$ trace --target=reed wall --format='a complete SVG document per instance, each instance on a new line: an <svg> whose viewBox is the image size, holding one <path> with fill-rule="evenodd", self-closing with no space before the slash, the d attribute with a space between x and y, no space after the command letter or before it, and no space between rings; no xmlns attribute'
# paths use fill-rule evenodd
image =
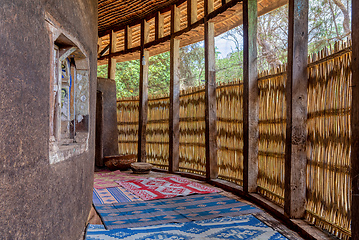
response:
<svg viewBox="0 0 359 240"><path fill-rule="evenodd" d="M148 162L154 165L159 168L168 169L169 149L169 98L166 94L162 96L154 96L149 99L148 104L148 114L146 134L146 158Z"/></svg>
<svg viewBox="0 0 359 240"><path fill-rule="evenodd" d="M307 152L308 163L307 168L307 196L306 217L309 221L343 239L349 239L350 233L351 180L350 175L350 137L351 133L350 126L351 88L351 48L342 43L338 43L331 49L326 48L321 52L310 57L309 62L308 111L308 122L307 127L308 131Z"/></svg>
<svg viewBox="0 0 359 240"><path fill-rule="evenodd" d="M350 208L351 204L350 149L351 65L351 47L343 43L338 43L331 48L325 49L319 53L309 57L308 80L307 163L307 188L306 219L317 226L322 228L342 239L350 239ZM258 82L259 92L259 136L258 177L257 184L259 193L282 207L284 203L285 152L286 126L286 99L285 92L286 70L283 66L277 69L259 74ZM239 80L217 86L217 130L219 178L234 182L242 186L243 181L243 87ZM180 93L180 171L195 173L205 175L205 95L204 86L187 89ZM168 169L169 150L168 145L168 134L169 100L168 96L149 98L147 132L147 160L160 168ZM121 153L137 153L138 123L138 98L118 100L118 116L119 148Z"/></svg>
<svg viewBox="0 0 359 240"><path fill-rule="evenodd" d="M139 109L139 100L136 96L136 98L128 98L122 99L117 101L117 117L118 131L119 153L122 154L137 154L138 138L138 131Z"/></svg>
<svg viewBox="0 0 359 240"><path fill-rule="evenodd" d="M259 76L258 82L259 94L259 117L258 128L259 132L258 151L258 177L257 182L258 186L257 191L262 195L268 198L274 202L282 206L284 205L284 198L285 156L286 114L285 81L286 83L286 68L283 66L274 70L262 72Z"/></svg>
<svg viewBox="0 0 359 240"><path fill-rule="evenodd" d="M237 80L230 83L222 84L218 86L216 90L217 102L217 137L218 149L217 153L219 177L226 180L237 183L239 185L243 185L243 109L243 84L238 80Z"/></svg>
<svg viewBox="0 0 359 240"><path fill-rule="evenodd" d="M179 167L181 171L205 175L206 170L205 167L206 162L205 151L205 91L204 86L200 86L181 91L180 98L180 138Z"/></svg>

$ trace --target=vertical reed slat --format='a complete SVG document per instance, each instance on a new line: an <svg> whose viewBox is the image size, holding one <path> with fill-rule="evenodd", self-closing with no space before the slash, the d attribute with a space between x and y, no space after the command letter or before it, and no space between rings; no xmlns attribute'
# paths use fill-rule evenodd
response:
<svg viewBox="0 0 359 240"><path fill-rule="evenodd" d="M329 55L333 53L327 48L317 54L313 55L309 60L308 111L307 132L308 130L307 153L307 190L306 219L319 227L328 231L342 239L349 239L351 222L350 215L351 198L350 155L351 149L350 145L351 133L350 120L351 98L351 52L347 49L343 49L344 43L337 43L329 49L334 49L334 56Z"/></svg>

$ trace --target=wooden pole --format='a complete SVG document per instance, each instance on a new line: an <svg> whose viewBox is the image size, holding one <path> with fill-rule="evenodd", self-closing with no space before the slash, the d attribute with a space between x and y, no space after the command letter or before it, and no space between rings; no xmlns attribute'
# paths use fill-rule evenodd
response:
<svg viewBox="0 0 359 240"><path fill-rule="evenodd" d="M204 27L205 57L205 122L206 126L205 135L206 157L206 179L208 180L213 179L218 177L217 154L217 132L216 123L217 119L216 112L216 89L215 66L215 53L214 30L214 23L212 22L205 21ZM213 0L205 0L205 12L210 13L213 9Z"/></svg>
<svg viewBox="0 0 359 240"><path fill-rule="evenodd" d="M307 111L307 89L308 83L307 68L308 62L307 58L308 52L308 0L289 0L289 23L288 46L288 64L286 88L287 111L286 130L285 169L285 193L284 206L285 214L291 218L303 218L305 211L306 189L306 164L307 162L306 151L307 129L306 131Z"/></svg>
<svg viewBox="0 0 359 240"><path fill-rule="evenodd" d="M177 7L174 3L171 7L171 34L172 34L179 31L180 29L180 11L179 7Z"/></svg>
<svg viewBox="0 0 359 240"><path fill-rule="evenodd" d="M160 13L162 12L157 12L157 14L155 18L155 40L156 40L163 37L164 33L164 16Z"/></svg>
<svg viewBox="0 0 359 240"><path fill-rule="evenodd" d="M103 158L103 131L104 121L103 100L103 94L101 91L97 91L96 100L96 119L95 140L95 165L101 167L104 165Z"/></svg>
<svg viewBox="0 0 359 240"><path fill-rule="evenodd" d="M144 19L141 24L141 50L140 69L139 98L140 96L139 103L139 120L138 143L138 162L146 162L146 127L147 123L148 101L148 73L149 53L144 47L146 38L148 39L145 35L149 32L145 30L148 25Z"/></svg>
<svg viewBox="0 0 359 240"><path fill-rule="evenodd" d="M196 22L197 20L197 0L187 0L187 25L189 26Z"/></svg>
<svg viewBox="0 0 359 240"><path fill-rule="evenodd" d="M113 80L115 79L116 67L116 59L114 58L109 58L108 69L108 78ZM113 30L112 33L110 35L110 53L115 53L116 51L117 35Z"/></svg>
<svg viewBox="0 0 359 240"><path fill-rule="evenodd" d="M214 0L204 0L204 8L205 16L214 11Z"/></svg>
<svg viewBox="0 0 359 240"><path fill-rule="evenodd" d="M149 42L149 38L150 30L149 23L145 20L141 22L144 24L144 29L143 27L144 31L144 44L148 43Z"/></svg>
<svg viewBox="0 0 359 240"><path fill-rule="evenodd" d="M101 53L100 52L100 48L102 47L102 39L100 38L98 38L97 49L97 54Z"/></svg>
<svg viewBox="0 0 359 240"><path fill-rule="evenodd" d="M169 171L173 173L179 170L179 138L180 134L179 129L179 110L180 112L179 95L180 91L179 84L180 86L179 79L179 48L180 40L173 37L173 33L172 35L170 44L170 98L169 121ZM179 30L180 28L179 14L176 14L176 10L173 9L171 17L171 31L172 33Z"/></svg>
<svg viewBox="0 0 359 240"><path fill-rule="evenodd" d="M214 0L204 0L204 15L206 16L212 12L214 11Z"/></svg>
<svg viewBox="0 0 359 240"><path fill-rule="evenodd" d="M258 85L257 80L258 76L257 63L257 47L256 43L257 39L257 0L243 0L243 29L244 33L243 42L244 49L243 78L244 82L243 99L243 138L244 142L243 151L243 164L244 168L243 177L243 188L245 192L256 192L258 172L258 116L259 112L258 99Z"/></svg>
<svg viewBox="0 0 359 240"><path fill-rule="evenodd" d="M127 50L131 48L132 48L132 30L128 24L125 29L124 45L125 50Z"/></svg>
<svg viewBox="0 0 359 240"><path fill-rule="evenodd" d="M352 189L351 218L352 216L351 231L351 239L359 239L359 105L355 103L359 103L359 30L357 27L359 23L358 17L353 17L352 22L352 94L351 117L351 127L352 131L351 142L351 167ZM359 12L359 1L355 0L352 3L352 16L358 16Z"/></svg>

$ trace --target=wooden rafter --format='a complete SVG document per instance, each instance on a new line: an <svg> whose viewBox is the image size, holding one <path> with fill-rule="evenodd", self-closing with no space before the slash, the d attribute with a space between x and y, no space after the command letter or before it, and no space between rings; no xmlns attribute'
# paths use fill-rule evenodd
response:
<svg viewBox="0 0 359 240"><path fill-rule="evenodd" d="M215 0L210 2L208 14L203 14L205 9L206 2L194 0L186 0L189 2L181 1L176 1L176 6L181 6L182 11L187 11L187 14L181 13L179 21L182 27L173 34L180 39L180 47L204 40L204 34L203 30L204 22L204 18L214 22L214 32L215 36L227 31L236 26L242 24L242 0L232 0L225 3L220 0ZM149 51L150 56L169 51L171 34L170 19L172 5L164 5L155 12L151 12L143 17L150 24L149 28L154 30L151 40L145 44L145 48ZM140 30L139 25L142 19L130 22L126 21L126 25L116 25L113 31L124 31L129 28L132 29L132 47L126 45L126 37L118 33L119 41L121 36L122 42L118 41L117 49L122 49L114 53L109 53L105 55L104 49L99 49L101 53L98 60L98 65L107 64L106 58L116 58L118 62L138 59L140 55L140 48L135 46L140 46ZM258 0L258 15L264 14L287 3L288 0L280 0L276 1L268 0ZM102 39L104 48L109 41L108 37L103 35Z"/></svg>

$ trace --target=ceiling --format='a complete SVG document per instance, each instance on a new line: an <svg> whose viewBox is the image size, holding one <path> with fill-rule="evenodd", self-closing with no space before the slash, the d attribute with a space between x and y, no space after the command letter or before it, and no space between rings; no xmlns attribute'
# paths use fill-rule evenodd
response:
<svg viewBox="0 0 359 240"><path fill-rule="evenodd" d="M134 23L144 17L170 6L174 3L179 2L179 0L98 0L98 26L99 36L103 35L103 33L116 27L131 24L129 23Z"/></svg>
<svg viewBox="0 0 359 240"><path fill-rule="evenodd" d="M204 4L206 0L193 0L197 2L197 23L189 26L187 20L187 0L98 0L98 14L99 54L98 65L107 64L109 55L108 47L110 40L109 34L114 31L116 35L116 44L115 49L116 56L110 56L119 62L138 59L141 35L141 20L144 19L149 23L149 41L146 47L150 54L150 56L169 51L170 47L171 24L171 5L176 4L180 11L180 28L181 34L179 37L181 47L200 41L204 39L203 23L204 17ZM221 34L241 24L243 20L242 7L242 0L213 0L214 6L214 10L218 12L210 21L215 22L215 36ZM289 0L257 0L258 16L262 15L286 4ZM155 17L159 12L164 18L164 31L163 38L159 39L155 39ZM131 27L132 41L131 49L125 50L125 26ZM229 2L230 8L224 6L224 2ZM223 11L219 12L223 7L226 7Z"/></svg>

